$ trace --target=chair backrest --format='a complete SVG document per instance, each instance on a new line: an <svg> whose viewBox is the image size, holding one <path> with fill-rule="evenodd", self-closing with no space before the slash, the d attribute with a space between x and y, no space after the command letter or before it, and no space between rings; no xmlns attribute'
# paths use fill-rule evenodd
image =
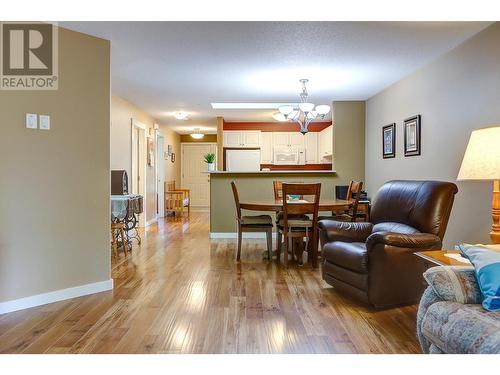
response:
<svg viewBox="0 0 500 375"><path fill-rule="evenodd" d="M171 181L166 181L165 184L165 191L175 191L176 189L175 184L175 180Z"/></svg>
<svg viewBox="0 0 500 375"><path fill-rule="evenodd" d="M355 221L359 202L361 192L363 184L363 182L359 181L350 181L346 197L346 200L348 200L352 202L352 207L351 205L350 213L352 217L352 221Z"/></svg>
<svg viewBox="0 0 500 375"><path fill-rule="evenodd" d="M408 225L422 232L436 235L443 239L453 204L454 196L458 191L457 187L454 183L437 181L426 181L397 180L386 182L377 192L371 212L371 221L375 224L383 222L395 222Z"/></svg>
<svg viewBox="0 0 500 375"><path fill-rule="evenodd" d="M285 227L287 227L288 217L290 215L294 215L313 214L313 227L315 228L317 224L321 187L321 183L282 183L283 197L287 197L289 195L294 195L303 197L311 203L302 203L304 202L283 199L283 216Z"/></svg>
<svg viewBox="0 0 500 375"><path fill-rule="evenodd" d="M277 200L282 199L283 195L282 194L282 182L280 181L275 181L277 180L273 181L274 196L275 200Z"/></svg>
<svg viewBox="0 0 500 375"><path fill-rule="evenodd" d="M235 202L237 215L238 220L242 219L241 218L241 209L240 205L239 196L236 185L234 181L232 181L231 184L232 191Z"/></svg>

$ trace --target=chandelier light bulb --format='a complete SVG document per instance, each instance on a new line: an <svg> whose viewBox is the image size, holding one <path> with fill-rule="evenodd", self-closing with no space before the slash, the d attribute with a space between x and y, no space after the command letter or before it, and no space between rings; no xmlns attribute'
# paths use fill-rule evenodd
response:
<svg viewBox="0 0 500 375"><path fill-rule="evenodd" d="M330 106L328 105L317 105L315 109L315 110L318 114L323 116L329 113L330 111Z"/></svg>
<svg viewBox="0 0 500 375"><path fill-rule="evenodd" d="M279 113L275 113L272 115L275 120L278 121L283 122L287 121L287 119L283 113L277 112Z"/></svg>
<svg viewBox="0 0 500 375"><path fill-rule="evenodd" d="M281 113L286 116L290 114L294 109L293 106L287 105L283 106L281 106L278 108Z"/></svg>
<svg viewBox="0 0 500 375"><path fill-rule="evenodd" d="M299 104L299 108L302 112L306 113L312 111L314 108L315 107L313 103L301 103Z"/></svg>

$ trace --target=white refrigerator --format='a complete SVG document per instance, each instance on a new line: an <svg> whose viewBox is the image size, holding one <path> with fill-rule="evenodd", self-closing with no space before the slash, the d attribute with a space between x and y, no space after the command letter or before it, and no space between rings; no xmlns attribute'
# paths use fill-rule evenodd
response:
<svg viewBox="0 0 500 375"><path fill-rule="evenodd" d="M226 171L247 172L260 171L260 164L261 158L260 153L260 149L229 149L225 150L226 154Z"/></svg>

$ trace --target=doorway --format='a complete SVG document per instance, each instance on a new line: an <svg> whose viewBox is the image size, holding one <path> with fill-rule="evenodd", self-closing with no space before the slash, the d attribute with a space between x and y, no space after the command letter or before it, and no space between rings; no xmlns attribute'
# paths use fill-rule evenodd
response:
<svg viewBox="0 0 500 375"><path fill-rule="evenodd" d="M216 143L182 143L181 146L182 159L181 168L181 183L183 188L191 189L191 205L194 207L210 207L210 176L207 172L208 167L204 160L204 156L208 153L213 153L217 156L217 147Z"/></svg>
<svg viewBox="0 0 500 375"><path fill-rule="evenodd" d="M146 195L146 126L132 118L131 123L131 167L131 193L142 195L145 201ZM146 223L145 219L146 217L146 204L143 204L143 213L139 215L138 227L145 227Z"/></svg>

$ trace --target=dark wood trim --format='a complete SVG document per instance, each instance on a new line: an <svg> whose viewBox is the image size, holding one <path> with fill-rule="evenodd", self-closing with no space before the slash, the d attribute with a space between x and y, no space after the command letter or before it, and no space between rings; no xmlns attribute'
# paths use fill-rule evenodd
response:
<svg viewBox="0 0 500 375"><path fill-rule="evenodd" d="M281 171L286 170L284 171L295 170L333 170L333 165L331 164L316 164L294 165L283 165L265 164L261 164L261 171L263 167L264 168L269 168L270 170Z"/></svg>
<svg viewBox="0 0 500 375"><path fill-rule="evenodd" d="M297 123L287 122L230 122L224 121L223 130L259 130L263 132L292 132L299 131L299 126ZM332 121L328 122L314 122L309 125L309 132L319 132L332 125Z"/></svg>

